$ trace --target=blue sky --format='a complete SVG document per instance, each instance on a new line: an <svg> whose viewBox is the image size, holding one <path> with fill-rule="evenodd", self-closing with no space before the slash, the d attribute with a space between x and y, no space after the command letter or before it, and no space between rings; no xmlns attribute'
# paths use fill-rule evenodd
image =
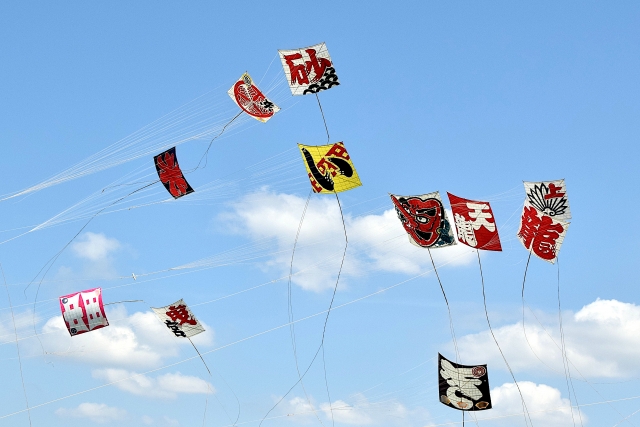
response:
<svg viewBox="0 0 640 427"><path fill-rule="evenodd" d="M527 275L525 319L529 344L523 339L520 291L527 253L515 237L524 196L522 182L566 178L573 219L560 254L563 323L578 404L572 419L590 426L636 425L640 307L636 270L640 233L633 223L638 182L640 6L631 2L444 3L418 2L233 3L171 2L30 4L0 5L0 126L3 150L3 197L37 185L100 152L99 159L52 186L1 202L0 253L16 318L26 391L34 426L102 424L169 426L201 425L207 401L206 426L232 425L240 404L239 425L256 425L297 380L287 317L287 277L293 242L309 187L296 144L324 144L327 138L315 97L291 97L276 51L326 42L342 85L320 94L332 142L344 140L364 186L341 194L350 245L326 334L325 361L335 425L414 426L459 425L460 414L437 402L436 352L454 357L447 311L427 253L409 245L386 193L421 194L436 191L491 202L503 244L503 253L482 253L489 313L497 336L529 403L534 425L573 426L563 362L553 340L559 341L557 286L558 267L532 258ZM478 416L478 426L524 426L519 398L487 329L475 253L460 246L433 251L450 304L463 364L488 363L495 408ZM343 246L337 205L331 196L313 195L302 229L292 279L293 313L297 320L327 310ZM243 117L214 142L205 167L186 176L197 192L173 203L159 184L111 206L93 220L59 257L42 282L33 314L37 282L24 290L39 271L97 211L154 178L153 155L176 143L182 169L195 168L210 140L238 111L225 92L246 70L283 110L265 125ZM315 361L304 380L271 412L262 425L332 425L322 360ZM106 302L145 300L108 307L110 327L70 339L62 329L57 296L102 285ZM28 426L8 300L0 296L0 357L3 361L1 426ZM209 330L195 341L214 373L210 377L190 345L175 341L154 318L149 308L166 305L183 297ZM300 366L307 367L321 340L323 314L295 323Z"/></svg>

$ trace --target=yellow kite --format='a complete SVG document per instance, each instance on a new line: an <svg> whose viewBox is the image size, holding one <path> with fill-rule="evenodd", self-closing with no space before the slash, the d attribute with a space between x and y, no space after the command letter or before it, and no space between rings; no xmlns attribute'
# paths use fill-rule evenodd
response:
<svg viewBox="0 0 640 427"><path fill-rule="evenodd" d="M299 144L298 143L314 193L322 193L343 192L362 185L358 175L347 151L341 141L334 144L315 146L310 146Z"/></svg>

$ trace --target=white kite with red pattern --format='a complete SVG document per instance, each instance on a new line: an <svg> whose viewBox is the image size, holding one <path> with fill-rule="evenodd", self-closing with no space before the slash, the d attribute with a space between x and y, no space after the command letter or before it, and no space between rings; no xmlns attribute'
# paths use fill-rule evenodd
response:
<svg viewBox="0 0 640 427"><path fill-rule="evenodd" d="M60 305L63 318L70 335L74 336L105 327L109 325L104 309L101 288L95 288L59 297Z"/></svg>

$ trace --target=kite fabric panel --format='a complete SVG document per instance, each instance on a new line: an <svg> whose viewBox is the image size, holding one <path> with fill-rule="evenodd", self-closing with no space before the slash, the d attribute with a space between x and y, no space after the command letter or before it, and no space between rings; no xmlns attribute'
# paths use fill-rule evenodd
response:
<svg viewBox="0 0 640 427"><path fill-rule="evenodd" d="M571 215L564 180L536 182L524 182L525 191L527 196L525 200L521 221L517 236L525 248L538 257L553 264L556 260L570 223Z"/></svg>
<svg viewBox="0 0 640 427"><path fill-rule="evenodd" d="M109 325L104 309L101 288L95 288L63 296L59 298L62 315L68 330L71 336L79 335L88 332L105 327Z"/></svg>
<svg viewBox="0 0 640 427"><path fill-rule="evenodd" d="M425 248L434 248L448 246L456 244L447 215L442 203L439 192L428 193L428 194L412 196L403 196L390 194L391 199L395 207L398 216L409 237L410 242L417 246Z"/></svg>
<svg viewBox="0 0 640 427"><path fill-rule="evenodd" d="M281 109L268 99L258 88L254 83L249 74L245 72L235 84L229 89L228 94L235 103L246 113L250 116L262 122L266 122L276 113Z"/></svg>
<svg viewBox="0 0 640 427"><path fill-rule="evenodd" d="M525 191L527 196L527 202L536 209L538 213L552 217L556 220L565 221L571 219L571 216L564 179L559 180L540 182L524 182Z"/></svg>
<svg viewBox="0 0 640 427"><path fill-rule="evenodd" d="M478 411L490 409L492 408L487 369L487 365L472 365L468 366L455 363L448 360L440 354L438 354L438 378L440 401L444 404L458 410L467 411Z"/></svg>
<svg viewBox="0 0 640 427"><path fill-rule="evenodd" d="M202 325L196 318L183 300L182 298L174 303L165 307L153 308L152 309L158 317L176 337L189 338L205 331L204 327Z"/></svg>
<svg viewBox="0 0 640 427"><path fill-rule="evenodd" d="M356 170L346 149L342 142L338 142L334 144L315 146L311 146L298 144L314 193L334 193L346 191L362 185Z"/></svg>
<svg viewBox="0 0 640 427"><path fill-rule="evenodd" d="M497 228L490 204L486 202L470 200L458 197L450 193L447 193L451 206L458 237L458 241L471 247L478 249L497 251L502 250Z"/></svg>
<svg viewBox="0 0 640 427"><path fill-rule="evenodd" d="M331 88L340 84L332 61L325 43L315 45L304 48L289 50L278 50L279 54L292 95L299 95L314 94Z"/></svg>
<svg viewBox="0 0 640 427"><path fill-rule="evenodd" d="M176 148L173 147L158 155L154 156L154 162L160 180L172 196L176 199L191 193L195 191L193 189L186 180L179 166L176 154Z"/></svg>

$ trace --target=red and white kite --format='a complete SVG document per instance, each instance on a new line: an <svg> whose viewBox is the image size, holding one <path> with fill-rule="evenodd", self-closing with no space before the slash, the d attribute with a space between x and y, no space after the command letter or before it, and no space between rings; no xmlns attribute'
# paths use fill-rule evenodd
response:
<svg viewBox="0 0 640 427"><path fill-rule="evenodd" d="M95 288L63 296L59 298L62 315L70 335L74 336L105 327L109 325L104 309L101 288Z"/></svg>
<svg viewBox="0 0 640 427"><path fill-rule="evenodd" d="M325 43L315 45L304 48L289 50L278 50L280 57L292 94L293 95L299 95L314 94L331 88L340 84L337 76L330 56Z"/></svg>
<svg viewBox="0 0 640 427"><path fill-rule="evenodd" d="M266 122L276 113L281 109L268 99L257 87L248 73L244 73L236 83L229 89L228 93L232 100L245 112L252 117L262 122Z"/></svg>
<svg viewBox="0 0 640 427"><path fill-rule="evenodd" d="M176 337L180 337L189 338L205 331L205 330L201 323L197 320L184 301L182 299L168 306L152 309L158 317Z"/></svg>
<svg viewBox="0 0 640 427"><path fill-rule="evenodd" d="M564 179L555 181L535 182L524 182L527 199L525 200L521 222L517 235L524 247L543 260L554 263L566 234L571 217Z"/></svg>
<svg viewBox="0 0 640 427"><path fill-rule="evenodd" d="M491 207L488 202L476 201L466 199L447 193L450 201L458 236L458 241L471 247L478 249L497 251L502 250L497 228Z"/></svg>

